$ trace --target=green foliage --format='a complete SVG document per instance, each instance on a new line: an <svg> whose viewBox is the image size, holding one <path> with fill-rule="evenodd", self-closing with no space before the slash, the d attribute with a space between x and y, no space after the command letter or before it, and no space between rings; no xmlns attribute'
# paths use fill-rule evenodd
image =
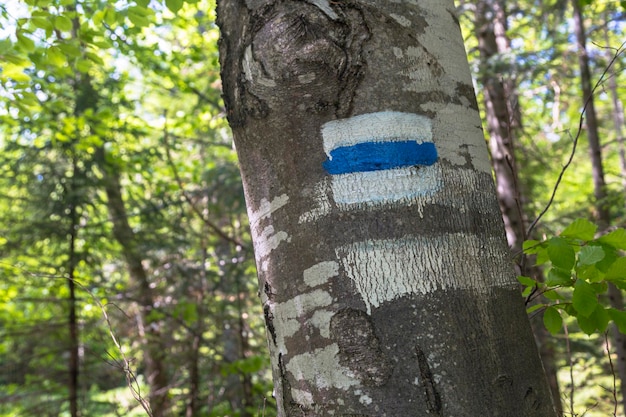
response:
<svg viewBox="0 0 626 417"><path fill-rule="evenodd" d="M267 405L266 416L272 417L270 376L261 310L256 295L256 277L238 168L220 97L214 1L100 1L32 0L9 11L0 5L0 90L0 415L32 416L68 413L68 346L70 230L75 229L77 304L81 348L79 406L82 416L145 415L125 381L125 359L138 378L144 399L148 390L143 381L146 324L157 329L166 359L173 414L185 414L195 374L199 415L243 415L244 383L249 384L247 403L255 412ZM113 229L106 172L116 173L127 218L134 234L131 244L141 256L154 302L145 316L141 316L143 291L129 276L125 250ZM73 227L68 215L72 206L77 212L78 227ZM222 373L221 360L234 364L233 372Z"/></svg>
<svg viewBox="0 0 626 417"><path fill-rule="evenodd" d="M529 277L519 276L519 281L525 287L523 293L528 300L542 294L552 302L545 304L536 304L529 308L529 313L544 308L544 325L554 335L562 329L563 315L575 318L581 330L587 334L605 331L610 321L614 321L622 333L626 328L626 313L604 306L610 284L622 289L626 289L626 257L621 252L626 246L626 230L619 228L595 239L597 226L585 219L577 219L564 229L559 236L541 241L532 240L524 242L524 254L535 256L537 265L545 265L547 272L545 282L539 282Z"/></svg>

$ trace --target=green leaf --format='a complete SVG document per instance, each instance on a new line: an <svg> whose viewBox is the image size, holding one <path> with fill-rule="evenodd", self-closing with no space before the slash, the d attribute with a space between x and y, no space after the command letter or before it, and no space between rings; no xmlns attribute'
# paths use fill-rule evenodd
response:
<svg viewBox="0 0 626 417"><path fill-rule="evenodd" d="M537 240L527 240L523 242L523 249L526 254L535 254L542 242L541 242Z"/></svg>
<svg viewBox="0 0 626 417"><path fill-rule="evenodd" d="M557 267L553 267L548 271L545 283L547 287L564 286L569 287L573 285L574 281L570 270L563 270Z"/></svg>
<svg viewBox="0 0 626 417"><path fill-rule="evenodd" d="M606 331L610 318L608 311L602 306L599 303L593 313L589 317L594 324L595 327L602 333Z"/></svg>
<svg viewBox="0 0 626 417"><path fill-rule="evenodd" d="M621 333L626 334L626 312L610 308L609 307L608 312L609 317L613 320L616 325Z"/></svg>
<svg viewBox="0 0 626 417"><path fill-rule="evenodd" d="M0 72L0 78L4 80L11 79L17 82L27 82L31 80L30 76L23 72L25 67L12 64L13 63L7 63L9 64L4 64L2 68L2 72Z"/></svg>
<svg viewBox="0 0 626 417"><path fill-rule="evenodd" d="M77 60L76 61L76 68L79 72L84 73L88 73L94 64L90 61L85 59L79 59Z"/></svg>
<svg viewBox="0 0 626 417"><path fill-rule="evenodd" d="M104 65L104 63L103 59L96 54L92 52L86 52L85 54L86 58L99 65Z"/></svg>
<svg viewBox="0 0 626 417"><path fill-rule="evenodd" d="M548 241L548 247L547 249L549 258L553 265L564 270L571 270L575 263L576 255L574 250L570 244L566 240L559 237L554 237Z"/></svg>
<svg viewBox="0 0 626 417"><path fill-rule="evenodd" d="M73 43L58 43L57 45L60 50L69 57L73 57L73 58L77 57L81 55L81 53L80 49L77 44Z"/></svg>
<svg viewBox="0 0 626 417"><path fill-rule="evenodd" d="M129 19L135 26L142 27L149 26L150 24L149 16L151 15L149 9L137 6L127 8L127 15Z"/></svg>
<svg viewBox="0 0 626 417"><path fill-rule="evenodd" d="M99 10L94 13L92 17L92 21L95 27L96 25L96 27L100 26L103 20L106 13L106 11L104 8L103 10Z"/></svg>
<svg viewBox="0 0 626 417"><path fill-rule="evenodd" d="M551 306L544 311L543 318L544 325L548 331L552 334L557 334L561 330L562 326L562 318L558 310L555 307Z"/></svg>
<svg viewBox="0 0 626 417"><path fill-rule="evenodd" d="M561 294L554 290L551 290L544 292L542 295L546 298L550 300L555 300L553 301L560 300L565 300L565 299Z"/></svg>
<svg viewBox="0 0 626 417"><path fill-rule="evenodd" d="M596 324L594 320L588 317L580 316L576 316L578 324L581 329L585 334L589 335L593 334L596 330L597 328Z"/></svg>
<svg viewBox="0 0 626 417"><path fill-rule="evenodd" d="M536 304L534 305L533 305L526 310L527 314L531 314L533 312L546 307L546 305L544 304Z"/></svg>
<svg viewBox="0 0 626 417"><path fill-rule="evenodd" d="M593 240L598 226L589 221L581 218L576 220L572 223L562 232L561 232L560 236L575 239L579 239L584 241L588 241Z"/></svg>
<svg viewBox="0 0 626 417"><path fill-rule="evenodd" d="M117 17L117 13L115 9L111 7L107 8L104 16L104 20L106 24L110 26L114 24L116 21Z"/></svg>
<svg viewBox="0 0 626 417"><path fill-rule="evenodd" d="M181 0L165 0L165 5L166 3L167 8L175 14L181 9L185 1Z"/></svg>
<svg viewBox="0 0 626 417"><path fill-rule="evenodd" d="M46 30L54 28L52 22L48 18L40 16L32 16L30 20L31 24L36 28Z"/></svg>
<svg viewBox="0 0 626 417"><path fill-rule="evenodd" d="M17 66L24 68L30 65L30 60L27 59L22 56L21 56L14 54L4 54L3 57L4 60Z"/></svg>
<svg viewBox="0 0 626 417"><path fill-rule="evenodd" d="M577 312L584 317L589 317L593 312L598 304L597 296L592 286L584 280L578 279L575 284L572 299L572 303Z"/></svg>
<svg viewBox="0 0 626 417"><path fill-rule="evenodd" d="M613 263L608 270L606 274L605 279L612 281L621 281L626 280L626 257L621 257L616 259Z"/></svg>
<svg viewBox="0 0 626 417"><path fill-rule="evenodd" d="M618 249L626 250L626 229L621 228L613 231L599 238L598 241L599 242L606 244Z"/></svg>
<svg viewBox="0 0 626 417"><path fill-rule="evenodd" d="M17 41L18 46L22 49L28 52L32 52L35 48L35 44L33 40L26 36L20 31L17 31L16 35Z"/></svg>
<svg viewBox="0 0 626 417"><path fill-rule="evenodd" d="M54 66L60 67L66 64L67 62L66 56L61 50L58 46L50 46L46 52L48 62Z"/></svg>
<svg viewBox="0 0 626 417"><path fill-rule="evenodd" d="M583 265L576 268L576 276L590 282L596 282L600 281L604 278L604 274L597 268L595 264L593 265Z"/></svg>
<svg viewBox="0 0 626 417"><path fill-rule="evenodd" d="M524 276L518 276L517 278L520 283L525 286L529 287L533 287L537 286L537 281L532 278Z"/></svg>
<svg viewBox="0 0 626 417"><path fill-rule="evenodd" d="M604 259L605 255L604 250L599 246L584 246L581 250L578 256L579 260L579 264L584 265L591 265L596 263Z"/></svg>
<svg viewBox="0 0 626 417"><path fill-rule="evenodd" d="M66 16L58 15L60 16L55 16L54 21L54 25L56 29L67 32L71 31L73 27L72 21L67 17Z"/></svg>

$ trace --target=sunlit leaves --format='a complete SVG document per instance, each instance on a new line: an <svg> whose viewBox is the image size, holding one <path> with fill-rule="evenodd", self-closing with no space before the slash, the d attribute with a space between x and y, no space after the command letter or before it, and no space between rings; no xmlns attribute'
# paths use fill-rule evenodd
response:
<svg viewBox="0 0 626 417"><path fill-rule="evenodd" d="M68 32L72 30L73 28L73 24L71 20L67 17L62 15L58 15L54 17L54 27L58 30L62 32Z"/></svg>
<svg viewBox="0 0 626 417"><path fill-rule="evenodd" d="M575 317L581 330L587 334L591 334L597 331L604 332L612 319L623 332L626 327L626 318L623 313L603 306L600 297L607 293L609 282L622 289L626 289L626 258L618 251L625 246L626 233L625 229L617 229L599 238L594 238L598 228L592 223L583 219L578 219L564 229L560 236L541 241L525 241L523 247L526 254L536 255L538 264L545 263L549 265L544 282L539 282L527 277L520 277L519 281L526 287L523 294L527 299L537 295L542 295L556 304L537 304L544 309L544 325L552 334L561 330L563 314Z"/></svg>
<svg viewBox="0 0 626 417"><path fill-rule="evenodd" d="M67 60L66 56L58 46L52 46L46 50L47 62L56 67L60 67L66 64Z"/></svg>
<svg viewBox="0 0 626 417"><path fill-rule="evenodd" d="M168 9L174 13L177 13L182 7L184 3L184 0L165 0L165 3Z"/></svg>
<svg viewBox="0 0 626 417"><path fill-rule="evenodd" d="M150 9L146 7L136 6L130 6L126 11L128 19L136 26L141 27L149 26L152 21L154 17L154 12Z"/></svg>
<svg viewBox="0 0 626 417"><path fill-rule="evenodd" d="M596 225L585 219L577 219L561 232L560 236L567 238L585 240L585 241L592 240L594 237L597 229Z"/></svg>

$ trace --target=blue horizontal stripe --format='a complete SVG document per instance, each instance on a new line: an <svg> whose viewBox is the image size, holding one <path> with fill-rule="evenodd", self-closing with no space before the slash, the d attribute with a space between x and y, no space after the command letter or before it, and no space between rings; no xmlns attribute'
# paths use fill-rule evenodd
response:
<svg viewBox="0 0 626 417"><path fill-rule="evenodd" d="M437 161L438 155L434 144L430 142L420 143L413 141L368 142L336 148L330 152L330 158L324 162L323 166L329 174L343 174L357 172L377 171L419 165L432 165Z"/></svg>

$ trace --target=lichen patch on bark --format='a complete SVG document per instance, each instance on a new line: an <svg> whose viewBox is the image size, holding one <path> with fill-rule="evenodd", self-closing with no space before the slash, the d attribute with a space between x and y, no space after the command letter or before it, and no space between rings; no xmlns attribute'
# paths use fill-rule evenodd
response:
<svg viewBox="0 0 626 417"><path fill-rule="evenodd" d="M340 364L338 354L340 350L336 342L325 347L308 352L292 357L286 364L286 369L293 377L297 381L310 381L315 384L316 390L322 389L333 388L347 390L351 387L360 385L361 383L354 373L348 368Z"/></svg>
<svg viewBox="0 0 626 417"><path fill-rule="evenodd" d="M282 303L270 303L270 311L274 320L280 322L281 326L275 330L276 338L275 344L281 353L285 354L288 352L287 343L287 339L295 335L302 327L308 316L312 314L318 309L331 305L333 300L329 293L320 289L311 292L298 295L291 299Z"/></svg>
<svg viewBox="0 0 626 417"><path fill-rule="evenodd" d="M303 273L303 278L305 283L310 287L314 287L322 285L326 283L331 278L338 276L339 272L339 264L334 261L325 261L316 264L307 269Z"/></svg>

